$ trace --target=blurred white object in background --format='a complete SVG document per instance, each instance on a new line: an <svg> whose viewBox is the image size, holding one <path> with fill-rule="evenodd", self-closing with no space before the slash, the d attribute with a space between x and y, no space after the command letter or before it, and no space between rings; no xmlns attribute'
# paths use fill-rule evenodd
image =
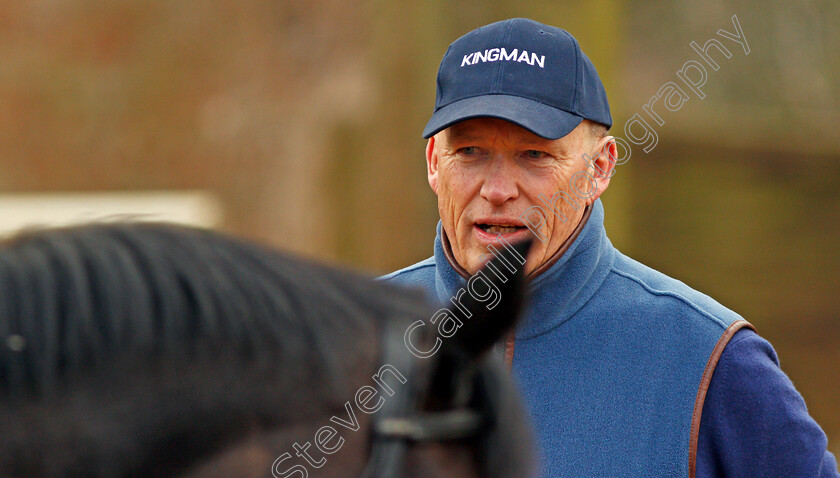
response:
<svg viewBox="0 0 840 478"><path fill-rule="evenodd" d="M211 192L198 190L175 191L89 192L0 194L0 237L6 237L24 228L61 226L98 221L135 220L172 222L202 227L212 228L221 224L223 216L221 204Z"/></svg>

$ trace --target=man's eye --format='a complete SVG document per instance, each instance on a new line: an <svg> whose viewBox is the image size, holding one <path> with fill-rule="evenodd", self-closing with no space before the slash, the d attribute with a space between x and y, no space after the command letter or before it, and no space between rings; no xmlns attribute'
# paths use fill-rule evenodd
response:
<svg viewBox="0 0 840 478"><path fill-rule="evenodd" d="M535 150L528 150L523 154L529 159L539 159L543 158L547 156L547 153L541 151Z"/></svg>
<svg viewBox="0 0 840 478"><path fill-rule="evenodd" d="M469 147L464 147L459 149L460 154L470 155L474 155L478 153L479 152L477 147L471 146Z"/></svg>

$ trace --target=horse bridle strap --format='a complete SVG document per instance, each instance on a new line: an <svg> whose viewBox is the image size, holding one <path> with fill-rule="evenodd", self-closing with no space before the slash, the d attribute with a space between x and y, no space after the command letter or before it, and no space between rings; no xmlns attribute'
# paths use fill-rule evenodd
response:
<svg viewBox="0 0 840 478"><path fill-rule="evenodd" d="M477 436L486 424L483 415L474 410L462 409L441 412L430 412L411 418L386 418L379 421L374 425L374 434L383 439L394 439L415 442L442 441L470 438Z"/></svg>
<svg viewBox="0 0 840 478"><path fill-rule="evenodd" d="M411 444L419 442L434 442L473 438L481 434L487 423L486 415L477 409L459 408L434 412L420 410L421 397L426 392L424 374L433 359L419 359L410 353L404 342L404 335L407 325L404 320L388 320L383 327L382 359L384 364L390 364L403 373L407 379L401 390L387 399L372 421L370 458L361 477L366 478L396 478L405 476L403 469L408 448Z"/></svg>

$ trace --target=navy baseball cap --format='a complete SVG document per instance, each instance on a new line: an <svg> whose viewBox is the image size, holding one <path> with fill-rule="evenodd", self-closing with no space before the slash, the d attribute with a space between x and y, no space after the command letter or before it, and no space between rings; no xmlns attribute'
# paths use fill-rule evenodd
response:
<svg viewBox="0 0 840 478"><path fill-rule="evenodd" d="M481 27L463 36L452 43L442 59L438 73L436 102L434 112L423 132L423 137L428 138L453 124L468 119L482 117L498 118L512 122L544 138L557 139L565 136L586 119L602 124L609 128L612 124L606 93L595 68L580 48L576 39L564 30L522 18L514 18Z"/></svg>

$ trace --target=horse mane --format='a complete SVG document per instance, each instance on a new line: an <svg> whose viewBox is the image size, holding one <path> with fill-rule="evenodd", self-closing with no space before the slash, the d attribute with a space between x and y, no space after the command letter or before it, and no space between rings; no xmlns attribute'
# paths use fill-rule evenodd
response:
<svg viewBox="0 0 840 478"><path fill-rule="evenodd" d="M169 476L254 429L271 429L312 419L338 409L358 386L353 377L369 377L379 359L381 325L389 319L430 315L423 298L351 272L323 266L220 233L188 227L153 223L109 223L27 232L0 243L0 428L0 476L62 476L70 469L72 476L104 477L137 476Z"/></svg>

